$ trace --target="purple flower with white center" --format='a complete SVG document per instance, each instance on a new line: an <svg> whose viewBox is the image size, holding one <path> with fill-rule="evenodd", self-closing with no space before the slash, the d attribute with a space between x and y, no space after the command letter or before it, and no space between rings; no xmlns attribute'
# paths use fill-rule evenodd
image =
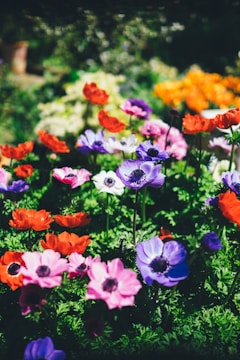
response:
<svg viewBox="0 0 240 360"><path fill-rule="evenodd" d="M144 100L140 99L129 98L124 104L120 106L121 110L128 114L133 115L141 119L147 120L152 112L153 110L148 106Z"/></svg>
<svg viewBox="0 0 240 360"><path fill-rule="evenodd" d="M71 187L73 189L80 186L86 182L90 180L90 176L93 174L89 172L89 171L83 168L81 169L73 169L70 167L64 167L60 168L57 168L53 169L53 173L52 176L59 181L66 184L69 184Z"/></svg>
<svg viewBox="0 0 240 360"><path fill-rule="evenodd" d="M29 184L23 180L16 180L18 181L13 181L10 185L2 184L0 184L0 193L12 192L17 193L23 192L29 189Z"/></svg>
<svg viewBox="0 0 240 360"><path fill-rule="evenodd" d="M128 137L123 137L119 140L118 141L115 137L111 137L107 139L105 143L105 147L108 153L115 153L119 152L128 153L130 154L135 152L137 147L136 145L137 139L135 135L133 134L132 134Z"/></svg>
<svg viewBox="0 0 240 360"><path fill-rule="evenodd" d="M115 195L122 195L124 192L124 185L120 178L116 175L116 173L111 170L109 171L102 170L101 172L95 175L92 179L96 188L101 192L104 192Z"/></svg>
<svg viewBox="0 0 240 360"><path fill-rule="evenodd" d="M159 161L165 160L169 158L169 154L165 151L162 151L162 150L158 144L153 145L150 140L148 140L144 142L139 144L136 150L137 157L143 160L150 161L158 162Z"/></svg>
<svg viewBox="0 0 240 360"><path fill-rule="evenodd" d="M148 240L138 243L136 248L137 254L136 260L137 266L143 278L147 285L152 285L153 281L157 281L158 283L168 287L171 287L177 284L181 280L186 279L189 274L189 268L186 260L187 252L183 245L174 240L164 242L158 237L156 236Z"/></svg>
<svg viewBox="0 0 240 360"><path fill-rule="evenodd" d="M97 131L96 134L93 130L89 129L88 128L85 132L85 134L81 134L78 139L76 145L78 151L84 154L88 154L94 151L97 152L101 153L105 153L108 151L105 149L105 145L104 132L101 130Z"/></svg>
<svg viewBox="0 0 240 360"><path fill-rule="evenodd" d="M239 172L235 170L233 171L227 171L222 173L222 181L224 184L226 186L231 190L237 194L238 196L240 193L240 172Z"/></svg>
<svg viewBox="0 0 240 360"><path fill-rule="evenodd" d="M64 360L66 359L66 355L64 351L62 350L56 350L54 346L53 342L51 338L47 336L48 337L42 338L38 338L37 340L33 340L28 343L25 349L24 353L23 360Z"/></svg>
<svg viewBox="0 0 240 360"><path fill-rule="evenodd" d="M219 250L222 249L223 245L222 246L221 241L220 239L215 232L207 232L201 239L201 244L204 249L211 252L214 252Z"/></svg>
<svg viewBox="0 0 240 360"><path fill-rule="evenodd" d="M133 189L138 190L145 186L149 186L158 188L164 184L165 179L165 175L161 173L162 164L155 165L154 162L137 159L138 160L126 160L117 168L116 172L117 176L121 179L124 185L128 187Z"/></svg>

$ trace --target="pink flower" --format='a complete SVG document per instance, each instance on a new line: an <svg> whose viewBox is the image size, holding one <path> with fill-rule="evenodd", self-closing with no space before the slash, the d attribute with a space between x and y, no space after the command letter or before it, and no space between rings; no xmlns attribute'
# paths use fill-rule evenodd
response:
<svg viewBox="0 0 240 360"><path fill-rule="evenodd" d="M90 256L85 257L80 254L76 252L70 254L68 259L69 263L69 267L68 271L69 275L68 276L69 278L73 278L78 276L81 278L88 273L89 270L94 262L100 262L100 256L93 258Z"/></svg>
<svg viewBox="0 0 240 360"><path fill-rule="evenodd" d="M92 174L88 170L84 169L73 169L70 167L64 167L60 168L57 168L53 169L53 172L52 176L62 183L69 184L71 187L73 189L79 186L80 186L87 181L89 181Z"/></svg>
<svg viewBox="0 0 240 360"><path fill-rule="evenodd" d="M62 273L68 270L68 263L67 259L61 258L61 254L50 249L48 249L43 252L37 252L39 251L31 252L26 252L21 256L25 263L25 266L21 266L20 271L23 275L23 285L34 284L38 285L42 288L50 288L61 285Z"/></svg>
<svg viewBox="0 0 240 360"><path fill-rule="evenodd" d="M124 269L124 266L122 262L118 257L106 263L102 262L93 262L88 274L90 281L88 284L87 289L86 299L92 299L94 300L101 299L106 302L109 309L117 308L121 308L124 306L134 306L134 295L136 295L142 286L140 282L137 278L137 273L130 269Z"/></svg>
<svg viewBox="0 0 240 360"><path fill-rule="evenodd" d="M230 155L232 147L232 145L228 143L225 137L216 137L209 141L209 143L208 147L211 149L216 148L216 147L220 148L225 152L229 154L227 155ZM236 144L235 149L237 149L237 145Z"/></svg>

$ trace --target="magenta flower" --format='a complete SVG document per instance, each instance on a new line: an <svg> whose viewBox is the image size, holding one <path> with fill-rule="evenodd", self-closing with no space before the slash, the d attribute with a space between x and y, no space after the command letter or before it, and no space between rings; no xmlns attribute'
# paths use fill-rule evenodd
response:
<svg viewBox="0 0 240 360"><path fill-rule="evenodd" d="M209 145L207 146L211 149L213 149L217 148L221 149L229 155L231 154L232 146L232 145L228 143L226 138L224 137L215 137L209 141ZM235 144L234 149L237 149L237 145L236 146Z"/></svg>
<svg viewBox="0 0 240 360"><path fill-rule="evenodd" d="M42 288L50 288L61 285L63 271L64 272L68 270L68 263L67 259L61 258L60 253L56 252L51 249L48 249L43 252L33 251L35 252L26 252L21 256L25 263L25 266L21 266L20 271L23 275L23 285L34 284L38 285Z"/></svg>
<svg viewBox="0 0 240 360"><path fill-rule="evenodd" d="M28 284L30 285L24 286L21 289L21 293L19 298L19 302L21 313L24 316L28 314L33 311L40 311L42 306L46 304L46 299L44 298L44 294L43 289L38 286L33 284Z"/></svg>
<svg viewBox="0 0 240 360"><path fill-rule="evenodd" d="M66 355L64 351L55 349L52 339L50 337L46 337L44 338L38 338L37 340L33 340L28 343L25 349L24 354L23 360L64 360L66 359Z"/></svg>
<svg viewBox="0 0 240 360"><path fill-rule="evenodd" d="M124 269L124 266L122 262L118 257L106 263L102 262L94 262L91 267L88 273L90 280L87 286L87 290L86 299L98 300L99 299L105 301L109 309L117 308L121 308L124 306L134 306L134 295L136 295L142 286L140 282L137 278L137 273L130 269Z"/></svg>
<svg viewBox="0 0 240 360"><path fill-rule="evenodd" d="M133 115L141 119L143 119L147 120L149 116L152 112L152 109L146 104L144 100L140 99L133 99L129 98L124 104L120 106L121 110L123 110L126 114Z"/></svg>
<svg viewBox="0 0 240 360"><path fill-rule="evenodd" d="M70 167L63 167L61 168L57 168L53 169L53 173L52 176L59 181L66 184L69 184L71 187L73 189L80 186L87 181L89 181L92 174L87 170L83 168L81 169L73 169Z"/></svg>
<svg viewBox="0 0 240 360"><path fill-rule="evenodd" d="M85 257L80 254L76 252L75 252L71 254L70 254L68 259L69 263L68 276L69 278L73 278L78 276L81 278L88 273L89 270L94 262L98 262L100 261L100 257L98 256L94 258L91 257L93 256L89 256Z"/></svg>

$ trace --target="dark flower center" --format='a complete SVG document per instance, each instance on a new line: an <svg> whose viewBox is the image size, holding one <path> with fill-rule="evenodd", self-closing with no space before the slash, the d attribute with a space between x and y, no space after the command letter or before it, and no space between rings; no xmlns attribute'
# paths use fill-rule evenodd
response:
<svg viewBox="0 0 240 360"><path fill-rule="evenodd" d="M106 291L110 293L116 290L118 286L118 282L117 280L112 278L107 278L109 279L106 279L103 283L102 287L104 291Z"/></svg>
<svg viewBox="0 0 240 360"><path fill-rule="evenodd" d="M139 184L144 181L145 181L146 177L146 175L144 171L140 169L135 169L137 170L132 171L129 177L129 181L131 182L135 182L135 183Z"/></svg>
<svg viewBox="0 0 240 360"><path fill-rule="evenodd" d="M121 146L122 145L126 145L126 141L120 141Z"/></svg>
<svg viewBox="0 0 240 360"><path fill-rule="evenodd" d="M239 194L240 191L240 183L237 183L233 182L232 185L236 190Z"/></svg>
<svg viewBox="0 0 240 360"><path fill-rule="evenodd" d="M84 263L80 264L76 269L76 272L81 273L85 271L86 269L87 271L87 265Z"/></svg>
<svg viewBox="0 0 240 360"><path fill-rule="evenodd" d="M104 184L109 187L110 187L114 186L116 181L112 178L110 176L109 178L105 178L104 180Z"/></svg>
<svg viewBox="0 0 240 360"><path fill-rule="evenodd" d="M9 275L13 276L18 274L20 268L20 264L18 263L11 263L8 268L7 270Z"/></svg>
<svg viewBox="0 0 240 360"><path fill-rule="evenodd" d="M157 149L153 148L149 148L147 151L147 155L152 156L150 157L154 157L158 156L159 152Z"/></svg>
<svg viewBox="0 0 240 360"><path fill-rule="evenodd" d="M155 257L150 264L150 266L153 272L162 273L164 273L167 269L169 265L169 264L168 260L161 256L157 256L159 257Z"/></svg>
<svg viewBox="0 0 240 360"><path fill-rule="evenodd" d="M94 141L93 145L101 147L100 146L104 143L100 140L97 140L95 141Z"/></svg>
<svg viewBox="0 0 240 360"><path fill-rule="evenodd" d="M50 268L46 265L41 265L37 268L36 272L39 277L45 277L49 276L50 272Z"/></svg>
<svg viewBox="0 0 240 360"><path fill-rule="evenodd" d="M68 178L72 178L77 176L76 175L72 173L69 174L64 177Z"/></svg>

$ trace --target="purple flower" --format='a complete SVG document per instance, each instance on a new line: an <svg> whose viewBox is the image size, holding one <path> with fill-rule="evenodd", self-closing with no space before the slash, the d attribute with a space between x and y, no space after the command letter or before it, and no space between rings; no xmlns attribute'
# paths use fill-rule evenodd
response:
<svg viewBox="0 0 240 360"><path fill-rule="evenodd" d="M208 206L218 207L218 196L213 196L215 197L210 197L205 200L205 204Z"/></svg>
<svg viewBox="0 0 240 360"><path fill-rule="evenodd" d="M104 146L104 133L103 131L99 131L95 132L89 129L85 131L85 135L83 134L80 135L77 141L77 150L84 154L88 154L94 151L101 153L106 153L107 151Z"/></svg>
<svg viewBox="0 0 240 360"><path fill-rule="evenodd" d="M28 284L30 285L24 286L21 289L21 293L19 299L19 303L21 311L21 314L24 316L28 314L33 311L40 311L42 306L46 304L46 300L44 298L44 294L43 289L38 286L33 284Z"/></svg>
<svg viewBox="0 0 240 360"><path fill-rule="evenodd" d="M215 232L207 232L201 239L201 244L204 249L208 251L212 252L220 250L223 246L220 239Z"/></svg>
<svg viewBox="0 0 240 360"><path fill-rule="evenodd" d="M42 338L38 338L40 339L30 341L25 348L23 360L64 360L66 359L66 355L64 351L60 350L55 350L53 342L51 338L47 336L48 337Z"/></svg>
<svg viewBox="0 0 240 360"><path fill-rule="evenodd" d="M229 171L222 173L222 181L227 187L238 195L240 194L240 172L236 171Z"/></svg>
<svg viewBox="0 0 240 360"><path fill-rule="evenodd" d="M29 189L29 184L28 184L23 180L16 180L18 181L13 181L10 185L2 184L0 184L0 193L12 192L17 193L23 192Z"/></svg>
<svg viewBox="0 0 240 360"><path fill-rule="evenodd" d="M152 112L152 109L146 104L144 100L140 99L136 99L130 98L124 104L120 106L121 110L128 114L133 115L141 119L147 120Z"/></svg>
<svg viewBox="0 0 240 360"><path fill-rule="evenodd" d="M161 187L164 183L165 179L165 175L161 173L162 164L155 165L154 162L137 159L138 160L126 160L117 168L116 172L117 176L121 179L124 185L128 187L133 189L138 190L147 185L153 187L157 187L155 188Z"/></svg>
<svg viewBox="0 0 240 360"><path fill-rule="evenodd" d="M165 286L170 287L176 285L180 280L184 280L189 274L189 268L186 262L186 257L187 253L183 245L178 242L174 240L169 241L164 243L159 237L155 236L149 240L147 240L137 244L136 251L137 249L137 259L136 257L137 266L143 278L147 285L151 285L155 281Z"/></svg>
<svg viewBox="0 0 240 360"><path fill-rule="evenodd" d="M149 161L153 161L155 162L165 160L169 158L169 154L165 151L162 151L159 145L157 144L153 145L150 140L148 140L144 142L139 144L136 150L137 157L143 160Z"/></svg>

